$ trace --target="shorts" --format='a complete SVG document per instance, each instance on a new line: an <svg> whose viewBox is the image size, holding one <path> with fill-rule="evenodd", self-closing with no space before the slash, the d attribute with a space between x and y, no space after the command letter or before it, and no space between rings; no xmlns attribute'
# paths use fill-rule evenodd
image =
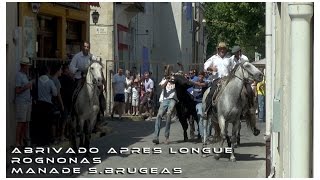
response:
<svg viewBox="0 0 320 180"><path fill-rule="evenodd" d="M117 102L125 102L125 95L123 94L116 94L114 98L114 101Z"/></svg>
<svg viewBox="0 0 320 180"><path fill-rule="evenodd" d="M139 99L138 98L136 99L132 99L132 105L133 107L137 107L139 103Z"/></svg>
<svg viewBox="0 0 320 180"><path fill-rule="evenodd" d="M28 104L28 103L26 104L16 104L16 116L17 122L29 122L31 120L31 116L32 104Z"/></svg>

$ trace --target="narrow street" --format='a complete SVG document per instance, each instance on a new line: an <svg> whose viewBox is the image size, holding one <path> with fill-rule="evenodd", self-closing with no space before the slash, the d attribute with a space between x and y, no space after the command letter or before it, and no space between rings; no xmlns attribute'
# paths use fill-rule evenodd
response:
<svg viewBox="0 0 320 180"><path fill-rule="evenodd" d="M95 138L91 146L100 149L98 154L91 153L89 158L96 157L101 157L101 163L93 164L75 164L71 165L65 164L31 164L17 165L13 166L12 164L7 165L7 177L75 177L98 178L106 177L110 178L119 177L149 178L153 177L162 178L167 177L216 178L265 178L265 145L263 135L265 128L265 123L259 123L257 127L261 129L261 134L255 137L247 128L244 122L242 122L241 141L241 146L235 149L236 162L229 161L227 155L223 155L220 160L215 160L211 154L204 159L201 154L178 154L169 153L169 148L175 151L181 148L201 148L203 144L196 140L189 140L189 142L183 142L183 135L181 126L178 121L173 122L171 127L170 142L168 145L164 144L164 128L161 129L160 136L160 144L156 145L152 143L154 127L154 121L133 121L128 119L124 119L120 121L116 118L113 120L108 120L107 126L112 128L112 133L100 138ZM64 173L40 174L34 175L29 173L19 174L12 174L12 167L21 167L22 169L43 167L59 169L69 167L81 167L80 173ZM118 150L122 147L131 149L150 149L150 153L146 150L146 154L129 153L117 154L111 154L110 149ZM154 148L163 151L159 154L152 154ZM128 173L126 169L124 175L121 168L126 168L130 168L129 172L133 172L132 174ZM154 174L150 174L150 168L158 168L153 170ZM62 157L61 154L57 154L56 156ZM174 170L174 168L179 168L179 171ZM213 147L211 143L208 147ZM174 171L179 172L174 175ZM148 167L148 170L143 169ZM135 169L138 172L134 173Z"/></svg>

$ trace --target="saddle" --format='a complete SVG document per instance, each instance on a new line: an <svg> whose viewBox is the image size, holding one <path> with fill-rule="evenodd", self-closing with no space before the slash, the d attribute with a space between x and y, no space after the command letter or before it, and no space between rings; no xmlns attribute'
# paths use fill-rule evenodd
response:
<svg viewBox="0 0 320 180"><path fill-rule="evenodd" d="M221 79L214 80L211 85L211 87L210 91L207 96L205 102L205 110L203 114L204 118L207 118L207 115L211 107L214 112L215 115L217 113L216 109L217 110L215 106L219 98L216 98L222 94L218 92L221 92L223 80L225 78L221 78Z"/></svg>

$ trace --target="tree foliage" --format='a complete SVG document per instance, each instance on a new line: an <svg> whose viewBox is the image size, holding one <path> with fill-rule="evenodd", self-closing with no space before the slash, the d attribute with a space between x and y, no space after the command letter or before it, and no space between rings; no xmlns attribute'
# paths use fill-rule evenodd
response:
<svg viewBox="0 0 320 180"><path fill-rule="evenodd" d="M261 53L264 58L265 50L265 2L260 2L222 3L221 2L217 3L207 2L209 3L205 3L205 16L207 23L208 42L207 51L207 55L210 56L216 52L216 47L219 42L222 41L226 42L230 48L235 45L240 45L242 49L243 54L247 55L250 60L254 60L255 52Z"/></svg>

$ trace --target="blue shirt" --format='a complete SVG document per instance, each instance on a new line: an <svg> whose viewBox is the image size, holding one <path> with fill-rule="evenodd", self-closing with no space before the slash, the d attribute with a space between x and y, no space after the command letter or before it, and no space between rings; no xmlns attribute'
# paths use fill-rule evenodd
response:
<svg viewBox="0 0 320 180"><path fill-rule="evenodd" d="M194 97L194 101L200 103L202 102L204 91L203 87L204 88L205 87L195 85L193 88L193 92L192 94ZM203 82L207 84L206 81L203 81Z"/></svg>
<svg viewBox="0 0 320 180"><path fill-rule="evenodd" d="M57 96L57 90L56 86L55 86L53 81L46 75L43 75L39 77L38 86L38 100L40 101L44 101L49 103L52 104L52 96Z"/></svg>
<svg viewBox="0 0 320 180"><path fill-rule="evenodd" d="M193 76L191 79L191 81L195 82L198 81L199 77L198 79L198 76ZM191 94L192 94L193 88L194 87L191 87L186 90Z"/></svg>

